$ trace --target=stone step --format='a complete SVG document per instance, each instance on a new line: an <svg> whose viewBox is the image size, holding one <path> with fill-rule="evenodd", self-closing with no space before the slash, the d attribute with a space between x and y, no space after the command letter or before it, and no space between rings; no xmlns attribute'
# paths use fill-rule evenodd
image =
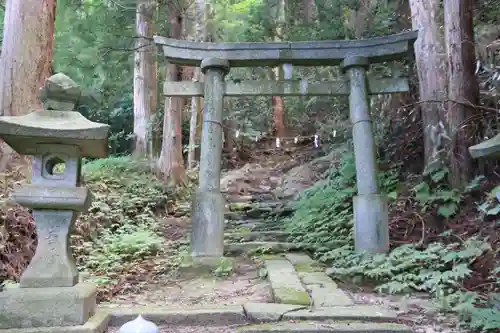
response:
<svg viewBox="0 0 500 333"><path fill-rule="evenodd" d="M280 270L286 270L286 277L281 282L286 283L291 280L291 286L282 288L296 288L297 280L301 285L300 290L304 289L308 292L309 300L309 306L314 309L319 308L331 307L348 306L354 305L354 301L349 295L339 288L337 284L324 272L324 267L315 261L305 253L295 252L271 256L267 256L265 261L269 279L271 280L272 276L276 275L279 280L284 273ZM267 267L267 263L270 259L274 266ZM271 281L271 287L274 293L274 285ZM293 274L293 278L288 276Z"/></svg>
<svg viewBox="0 0 500 333"><path fill-rule="evenodd" d="M226 229L233 228L247 228L251 231L254 227L266 224L268 223L263 219L243 219L234 221L236 220L230 221L232 220L227 220L225 221Z"/></svg>
<svg viewBox="0 0 500 333"><path fill-rule="evenodd" d="M254 231L274 231L281 230L283 225L277 222L270 222L270 221L263 224L256 225L253 230Z"/></svg>
<svg viewBox="0 0 500 333"><path fill-rule="evenodd" d="M225 239L229 241L236 242L242 242L263 241L267 241L286 242L289 237L289 233L282 231L250 231L248 232L234 232L225 234Z"/></svg>
<svg viewBox="0 0 500 333"><path fill-rule="evenodd" d="M260 232L265 232L269 231L276 232L281 232L281 225L272 221L266 221L262 219L245 219L247 220L231 221L226 220L224 228L225 232L230 233L237 233ZM192 230L192 224L187 224L184 229L188 235Z"/></svg>
<svg viewBox="0 0 500 333"><path fill-rule="evenodd" d="M263 252L274 252L272 253L280 252L284 252L298 249L299 247L297 244L281 242L266 242L262 241L258 242L233 243L226 243L224 251L227 255L238 255L246 253L253 251L257 251L261 248Z"/></svg>
<svg viewBox="0 0 500 333"><path fill-rule="evenodd" d="M301 281L309 292L314 302L314 307L350 306L354 304L354 300L349 295L339 288L337 284L324 272L324 267L320 264L304 253L288 253L284 255L286 259L290 261L294 267Z"/></svg>
<svg viewBox="0 0 500 333"><path fill-rule="evenodd" d="M236 221L248 219L248 217L240 212L232 212L228 211L230 212L225 212L224 215L225 220L234 221Z"/></svg>
<svg viewBox="0 0 500 333"><path fill-rule="evenodd" d="M263 324L244 326L238 329L238 333L412 333L412 330L406 325L391 323L371 323L349 322L316 322L312 321L310 322L291 323L287 322L268 324Z"/></svg>
<svg viewBox="0 0 500 333"><path fill-rule="evenodd" d="M351 297L338 287L338 285L327 275L323 272L315 271L317 272L304 271L298 272L298 276L309 292L314 302L314 307L327 307L346 306L353 305L354 301Z"/></svg>
<svg viewBox="0 0 500 333"><path fill-rule="evenodd" d="M301 281L293 265L288 260L276 258L268 260L264 260L265 267L267 271L267 275L271 286L274 301L278 303L304 305L308 306L312 304L312 301L307 291Z"/></svg>
<svg viewBox="0 0 500 333"><path fill-rule="evenodd" d="M247 210L252 209L255 204L256 203L250 202L233 202L228 204L228 208L230 212L243 212Z"/></svg>
<svg viewBox="0 0 500 333"><path fill-rule="evenodd" d="M242 219L237 221L233 220L226 220L225 225L226 223L225 230L229 232L238 232L259 231L280 231L282 228L282 223L279 221L268 220L262 219Z"/></svg>
<svg viewBox="0 0 500 333"><path fill-rule="evenodd" d="M310 309L301 309L288 312L283 314L281 318L283 320L296 320L325 321L329 320L344 321L380 322L397 322L398 318L396 312L389 311L377 305L354 305L350 306L340 306Z"/></svg>
<svg viewBox="0 0 500 333"><path fill-rule="evenodd" d="M326 321L330 320L341 321L381 322L397 322L398 318L397 312L388 310L376 305L357 305L332 307L317 309L312 309L307 306L275 303L262 303L246 302L243 306L248 319L255 323L273 322L280 321Z"/></svg>
<svg viewBox="0 0 500 333"><path fill-rule="evenodd" d="M257 218L273 216L286 216L291 214L294 210L293 208L288 206L286 202L277 201L279 202L271 202L251 203L247 202L239 203L229 203L229 211L225 213L225 218L231 220L236 220L248 218Z"/></svg>

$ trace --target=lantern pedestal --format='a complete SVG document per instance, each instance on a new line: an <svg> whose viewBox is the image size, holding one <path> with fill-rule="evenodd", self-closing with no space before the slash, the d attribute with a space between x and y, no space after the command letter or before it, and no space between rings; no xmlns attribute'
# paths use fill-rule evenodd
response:
<svg viewBox="0 0 500 333"><path fill-rule="evenodd" d="M48 79L42 91L42 101L46 110L15 117L0 117L0 138L21 155L32 155L32 182L14 191L11 196L19 204L31 209L35 221L38 241L36 252L30 263L21 276L19 287L6 289L0 293L0 333L59 332L104 333L110 315L95 314L97 289L93 283L79 283L79 274L70 247L70 236L71 228L80 212L85 212L90 205L92 197L90 191L81 185L81 159L85 157L98 158L107 156L107 145L108 125L91 122L77 112L73 111L80 97L80 89L72 80L63 74L57 74Z"/></svg>
<svg viewBox="0 0 500 333"><path fill-rule="evenodd" d="M33 328L65 326L76 326L83 325L95 314L97 288L92 283L79 283L74 286L70 287L36 288L16 288L8 289L0 293L0 329L9 329L10 333L12 328Z"/></svg>

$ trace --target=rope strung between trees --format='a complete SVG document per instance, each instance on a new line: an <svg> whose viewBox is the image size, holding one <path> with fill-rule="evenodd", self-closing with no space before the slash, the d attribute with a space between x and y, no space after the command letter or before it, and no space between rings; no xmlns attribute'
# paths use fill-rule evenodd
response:
<svg viewBox="0 0 500 333"><path fill-rule="evenodd" d="M319 147L319 134L313 134L315 135L297 136L288 137L268 136L266 134L265 138L270 139L274 139L275 141L276 148L280 148L283 141L292 141L296 144L301 141L308 139L313 139L314 147L317 148ZM212 123L216 124L229 131L233 131L235 138L237 138L242 135L248 137L254 137L254 142L258 142L260 138L262 138L265 136L261 136L243 132L241 130L232 128L224 125L220 122L212 120L205 120L202 122ZM333 135L336 136L336 131L334 131Z"/></svg>

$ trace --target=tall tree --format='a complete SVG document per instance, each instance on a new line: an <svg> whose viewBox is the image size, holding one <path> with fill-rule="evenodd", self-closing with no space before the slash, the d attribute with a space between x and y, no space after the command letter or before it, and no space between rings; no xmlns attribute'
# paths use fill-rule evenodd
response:
<svg viewBox="0 0 500 333"><path fill-rule="evenodd" d="M478 102L479 96L479 89L475 74L475 56L473 18L474 0L446 0L444 4L445 37L447 48L448 70L448 112L447 117L453 149L450 154L451 184L457 187L465 185L469 180L472 169L472 162L467 148L472 144L473 129L467 126L461 127L462 123L476 112L475 106Z"/></svg>
<svg viewBox="0 0 500 333"><path fill-rule="evenodd" d="M300 8L299 16L302 20L303 23L307 24L311 24L314 20L317 13L317 8L316 4L314 0L302 0L300 1L299 10Z"/></svg>
<svg viewBox="0 0 500 333"><path fill-rule="evenodd" d="M284 101L283 96L272 96L273 117L274 129L276 137L285 137L285 116ZM274 37L274 41L278 42L283 40L283 35L285 30L284 27L286 23L286 0L277 0L277 3L275 17L276 24L275 25ZM283 66L278 66L273 69L273 75L275 80L284 80L284 75Z"/></svg>
<svg viewBox="0 0 500 333"><path fill-rule="evenodd" d="M53 53L54 24L56 8L56 0L39 0L35 1L17 0L6 1L2 46L2 51L0 57L0 102L0 115L22 115L41 108L39 97L39 90L44 84L45 79L51 75L51 68ZM12 149L2 144L2 156L0 160L0 170L5 169L12 154Z"/></svg>
<svg viewBox="0 0 500 333"><path fill-rule="evenodd" d="M375 14L375 10L378 4L378 0L360 0L359 3L358 8L355 10L352 9L348 11L348 27L353 33L355 38L359 39L363 38L366 33L369 32L372 27L373 15Z"/></svg>
<svg viewBox="0 0 500 333"><path fill-rule="evenodd" d="M153 55L155 48L152 42L153 31L153 16L156 5L155 0L137 0L136 19L136 41L134 71L134 134L135 140L134 155L152 157L152 137L150 119L156 107L156 67Z"/></svg>
<svg viewBox="0 0 500 333"><path fill-rule="evenodd" d="M415 54L417 71L419 82L419 88L420 98L422 102L419 106L421 111L424 129L425 166L427 171L442 166L444 161L444 147L448 142L449 137L446 130L446 121L443 106L435 101L444 101L447 95L446 62L444 58L445 54L445 49L440 30L441 25L439 21L440 5L441 1L437 0L409 0L412 17L412 25L414 29L419 31L419 35L415 45Z"/></svg>
<svg viewBox="0 0 500 333"><path fill-rule="evenodd" d="M181 97L166 97L165 101L164 110L163 139L161 153L158 163L159 170L165 178L175 184L179 184L185 182L185 171L183 163L182 148L182 135L181 131L182 115L182 110L185 103L185 99ZM170 1L168 11L169 32L171 38L181 39L182 34L182 9L180 4ZM168 63L166 67L166 80L173 81L179 81L182 77L180 69L177 65Z"/></svg>
<svg viewBox="0 0 500 333"><path fill-rule="evenodd" d="M187 160L187 165L189 169L193 167L195 162L195 155L197 142L197 130L200 126L199 122L202 112L202 105L203 101L201 97L196 96L191 99L191 107L190 130L189 143ZM195 0L194 3L195 31L195 40L199 42L206 42L208 35L207 21L209 1L203 0ZM203 76L199 67L194 70L193 81L200 82L203 80Z"/></svg>
<svg viewBox="0 0 500 333"><path fill-rule="evenodd" d="M0 115L22 115L40 108L39 90L44 84L45 79L51 75L51 69L53 50L54 25L56 6L56 0L43 0L32 2L21 0L10 0L6 2L2 46L2 51L0 57L0 67L2 75L0 77Z"/></svg>

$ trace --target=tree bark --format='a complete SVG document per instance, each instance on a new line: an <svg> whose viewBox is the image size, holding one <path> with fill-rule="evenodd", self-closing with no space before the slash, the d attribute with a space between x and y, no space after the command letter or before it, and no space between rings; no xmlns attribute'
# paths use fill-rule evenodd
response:
<svg viewBox="0 0 500 333"><path fill-rule="evenodd" d="M472 170L472 161L467 148L473 144L474 129L469 126L461 126L464 121L475 114L477 110L471 105L477 105L479 97L479 89L475 74L475 54L473 24L473 0L447 0L444 4L445 37L447 46L448 68L448 122L453 145L450 158L450 183L456 187L462 187L469 181Z"/></svg>
<svg viewBox="0 0 500 333"><path fill-rule="evenodd" d="M184 98L180 97L165 97L163 133L163 139L161 153L158 163L159 169L165 179L170 181L174 184L182 184L185 180L185 171L183 163L182 148L182 133L181 129L182 123L182 109L184 105ZM170 37L180 39L182 34L182 18L179 4L172 4L168 11L168 17L170 28ZM166 69L166 80L173 81L178 81L181 75L179 66L168 63Z"/></svg>
<svg viewBox="0 0 500 333"><path fill-rule="evenodd" d="M39 97L39 89L44 85L45 81L51 74L51 68L53 53L53 46L54 24L56 9L56 0L39 0L35 1L17 0L8 0L6 4L4 22L2 49L0 57L0 115L7 116L15 116L27 114L33 111L40 110L42 106ZM13 155L13 149L2 143L0 163L0 171L4 171Z"/></svg>
<svg viewBox="0 0 500 333"><path fill-rule="evenodd" d="M445 151L444 147L449 143L449 137L446 130L446 121L442 105L434 101L444 101L447 95L446 90L447 81L446 76L446 71L445 50L443 40L440 34L440 24L439 19L440 5L440 1L436 0L410 0L410 6L412 17L412 25L414 30L419 30L419 35L415 45L415 54L421 104L420 109L422 116L424 131L425 167L427 171L443 166L445 157L443 156Z"/></svg>
<svg viewBox="0 0 500 333"><path fill-rule="evenodd" d="M202 113L202 98L194 95L191 99L190 127L189 138L189 142L187 160L187 168L191 169L195 166L196 158L195 154L197 146L197 130L199 114ZM202 77L200 68L196 68L193 77L193 81L197 82L201 82Z"/></svg>
<svg viewBox="0 0 500 333"><path fill-rule="evenodd" d="M372 23L374 12L378 3L378 0L360 0L359 4L359 8L357 11L353 11L352 16L353 14L352 21L352 29L354 33L354 37L357 39L362 39L366 33L370 31Z"/></svg>
<svg viewBox="0 0 500 333"><path fill-rule="evenodd" d="M155 108L156 78L156 73L153 54L154 46L152 42L153 30L153 15L156 4L154 0L137 0L136 25L136 34L137 38L136 42L134 76L134 135L135 139L134 156L152 158L152 127L150 121Z"/></svg>
<svg viewBox="0 0 500 333"><path fill-rule="evenodd" d="M317 8L316 4L314 0L301 0L299 5L300 11L299 16L301 23L308 24L309 24L313 23L316 17L317 13Z"/></svg>
<svg viewBox="0 0 500 333"><path fill-rule="evenodd" d="M188 159L187 166L189 170L194 167L196 157L195 155L197 144L197 135L199 124L198 120L201 119L203 100L201 97L196 96L192 97L191 104L190 131L188 152L187 161ZM206 42L208 33L207 28L207 1L203 0L195 0L194 6L195 8L195 40L199 42ZM194 70L193 81L202 82L203 80L203 76L199 67Z"/></svg>
<svg viewBox="0 0 500 333"><path fill-rule="evenodd" d="M0 57L0 67L2 75L0 77L0 115L9 116L24 115L42 107L39 97L39 89L44 85L45 81L51 74L51 68L53 52L53 41L56 0L41 0L34 2L30 2L22 0L9 0L6 4L3 35L2 50Z"/></svg>
<svg viewBox="0 0 500 333"><path fill-rule="evenodd" d="M272 99L273 116L274 130L276 137L282 137L286 137L285 120L284 100L282 96L273 96ZM286 8L286 0L278 0L278 6L276 10L276 26L274 36L274 41L278 42L282 40L284 31L283 27L286 22L286 14L285 16ZM282 80L284 75L282 66L278 66L273 69L274 76L275 80Z"/></svg>

